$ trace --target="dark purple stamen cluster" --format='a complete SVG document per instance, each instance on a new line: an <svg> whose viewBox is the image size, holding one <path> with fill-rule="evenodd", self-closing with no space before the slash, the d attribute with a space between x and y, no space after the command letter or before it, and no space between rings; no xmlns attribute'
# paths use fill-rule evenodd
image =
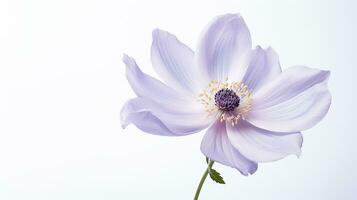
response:
<svg viewBox="0 0 357 200"><path fill-rule="evenodd" d="M239 96L233 91L233 90L225 88L227 89L222 89L218 91L215 95L215 104L220 110L227 111L232 111L239 106L240 100Z"/></svg>

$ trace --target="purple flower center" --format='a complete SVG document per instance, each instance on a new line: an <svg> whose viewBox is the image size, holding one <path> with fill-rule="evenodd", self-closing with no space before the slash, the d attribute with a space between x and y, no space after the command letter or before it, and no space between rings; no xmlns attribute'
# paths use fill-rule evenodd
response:
<svg viewBox="0 0 357 200"><path fill-rule="evenodd" d="M225 88L227 89L222 89L218 91L215 95L215 104L220 110L225 111L232 111L239 106L240 100L239 96L233 91L233 90Z"/></svg>

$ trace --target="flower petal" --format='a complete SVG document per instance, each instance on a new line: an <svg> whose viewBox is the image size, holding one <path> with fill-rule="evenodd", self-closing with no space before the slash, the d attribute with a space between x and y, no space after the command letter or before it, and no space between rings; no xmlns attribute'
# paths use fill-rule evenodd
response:
<svg viewBox="0 0 357 200"><path fill-rule="evenodd" d="M228 137L233 146L239 150L246 158L255 162L266 162L278 160L283 158L290 154L294 154L298 156L301 154L301 146L303 141L302 136L299 132L282 134L273 132L258 128L254 126L243 120L241 120L236 126L232 126L229 124L227 124L227 131Z"/></svg>
<svg viewBox="0 0 357 200"><path fill-rule="evenodd" d="M281 69L278 56L275 51L271 47L265 50L258 46L251 54L250 58L250 62L243 78L244 84L248 86L248 89L254 93L260 88L276 77L281 73Z"/></svg>
<svg viewBox="0 0 357 200"><path fill-rule="evenodd" d="M160 81L142 72L137 65L134 59L126 55L123 56L123 61L126 65L126 76L130 85L137 96L142 97L156 101L161 103L170 104L188 104L187 102L192 100L188 95L175 90L164 84Z"/></svg>
<svg viewBox="0 0 357 200"><path fill-rule="evenodd" d="M295 132L305 130L311 127L321 120L326 114L329 108L331 101L331 96L327 87L327 83L330 72L304 67L293 67L283 72L276 80L275 80L252 96L253 100L252 108L249 114L246 118L249 122L258 127L272 131L283 132Z"/></svg>
<svg viewBox="0 0 357 200"><path fill-rule="evenodd" d="M205 116L208 115L204 112L191 112L190 110L186 110L179 107L175 107L163 104L155 103L157 102L143 98L139 97L130 100L126 102L122 109L121 114L121 119L122 127L124 128L131 123L133 124L141 130L148 133L156 135L173 136L179 136L191 134L199 131L209 126L213 122L212 118Z"/></svg>
<svg viewBox="0 0 357 200"><path fill-rule="evenodd" d="M204 155L213 160L222 164L238 169L243 175L247 175L252 174L257 170L257 163L251 161L246 158L235 148L232 145L227 137L226 126L224 122L223 123L217 120L207 131L202 141L201 146L201 150Z"/></svg>
<svg viewBox="0 0 357 200"><path fill-rule="evenodd" d="M227 77L232 67L240 68L245 60L246 53L248 53L251 49L251 39L249 31L242 17L238 14L229 14L225 15L219 16L208 25L204 32L197 51L197 59L199 67L203 69L202 72L206 72L209 80L217 79L221 80Z"/></svg>
<svg viewBox="0 0 357 200"><path fill-rule="evenodd" d="M178 89L187 90L197 94L201 88L201 83L197 74L199 74L198 70L195 66L194 57L194 52L188 47L182 43L173 35L165 31L157 29L153 31L153 41L151 49L151 57L153 66L156 71L161 78L170 86Z"/></svg>

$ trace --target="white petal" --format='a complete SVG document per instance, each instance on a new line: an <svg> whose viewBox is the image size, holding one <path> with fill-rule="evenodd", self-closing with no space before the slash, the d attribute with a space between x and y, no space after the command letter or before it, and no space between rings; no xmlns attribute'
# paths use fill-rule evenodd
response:
<svg viewBox="0 0 357 200"><path fill-rule="evenodd" d="M277 133L257 128L243 120L235 126L231 126L230 124L227 124L227 129L228 137L233 146L239 150L244 156L250 160L257 162L266 162L278 160L283 158L290 154L294 154L298 156L301 154L301 146L303 141L302 136L299 132L293 133L284 133L286 134Z"/></svg>
<svg viewBox="0 0 357 200"><path fill-rule="evenodd" d="M218 79L221 80L229 76L229 74L232 68L241 68L245 60L246 55L251 49L251 39L249 31L242 17L238 14L226 14L228 15L223 15L216 18L210 23L204 31L203 35L198 47L197 54L197 61L199 66L208 78L208 80Z"/></svg>
<svg viewBox="0 0 357 200"><path fill-rule="evenodd" d="M330 73L327 71L322 71L305 67L293 67L283 72L276 80L275 80L252 96L253 100L252 109L246 119L251 123L258 127L272 131L283 132L293 132L305 130L313 126L321 120L326 114L329 108L331 101L331 96L328 90L327 85L328 78Z"/></svg>
<svg viewBox="0 0 357 200"><path fill-rule="evenodd" d="M194 52L188 47L182 43L173 35L165 31L157 29L153 31L153 41L151 49L151 57L153 66L156 71L163 80L169 85L175 88L183 90L187 90L197 94L202 87L203 81L199 81L199 74L198 70L195 66L194 57Z"/></svg>
<svg viewBox="0 0 357 200"><path fill-rule="evenodd" d="M194 112L188 109L183 109L179 107L175 107L163 104L157 103L151 100L139 97L139 98L132 99L126 102L122 109L121 114L121 121L123 128L132 123L137 127L143 131L151 134L169 136L179 136L191 134L199 131L209 126L213 122L213 118L207 117L207 115L204 111L200 112Z"/></svg>
<svg viewBox="0 0 357 200"><path fill-rule="evenodd" d="M278 56L275 51L271 47L265 50L258 46L251 54L250 58L250 62L244 76L243 81L245 85L247 85L249 90L254 93L260 89L263 86L275 78L281 73L281 69Z"/></svg>
<svg viewBox="0 0 357 200"><path fill-rule="evenodd" d="M257 163L251 161L244 157L237 149L233 147L228 138L227 135L225 122L221 122L217 120L207 131L202 141L201 146L201 150L204 155L209 158L215 161L220 163L237 169L244 175L253 174L257 169Z"/></svg>

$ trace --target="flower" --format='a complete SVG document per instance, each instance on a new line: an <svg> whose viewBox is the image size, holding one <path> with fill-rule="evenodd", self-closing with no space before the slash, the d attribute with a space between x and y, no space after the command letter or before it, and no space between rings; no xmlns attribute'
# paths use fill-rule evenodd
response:
<svg viewBox="0 0 357 200"><path fill-rule="evenodd" d="M182 136L195 133L208 128L201 143L201 150L204 155L212 160L237 169L244 175L253 174L257 169L257 163L279 160L291 154L300 155L303 139L300 132L312 127L326 115L331 102L331 96L328 90L327 83L330 72L301 66L292 67L282 71L277 53L271 48L264 49L259 46L252 50L251 38L250 33L242 17L238 14L226 14L215 18L204 30L196 52L182 43L174 36L168 32L157 29L153 31L153 41L151 51L152 65L162 81L154 78L142 72L133 58L124 54L123 61L126 65L126 76L137 97L126 102L121 112L121 121L124 128L129 124L133 124L142 131L152 134L167 136Z"/></svg>

